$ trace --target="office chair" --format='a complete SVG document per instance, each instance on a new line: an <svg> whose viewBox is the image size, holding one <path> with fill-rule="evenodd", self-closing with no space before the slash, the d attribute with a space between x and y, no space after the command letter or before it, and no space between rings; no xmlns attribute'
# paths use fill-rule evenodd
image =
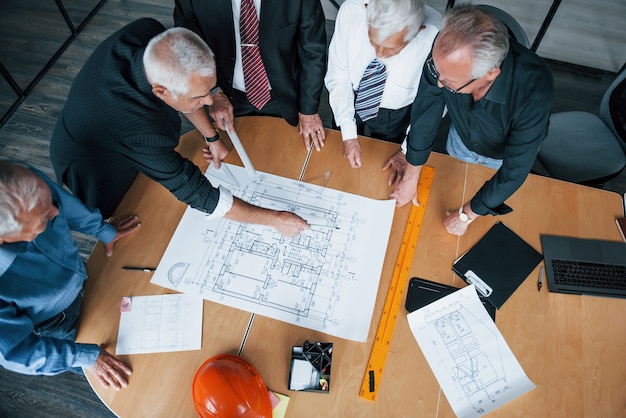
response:
<svg viewBox="0 0 626 418"><path fill-rule="evenodd" d="M551 114L548 134L541 146L537 159L540 164L550 177L600 188L604 182L620 174L626 164L626 137L617 133L625 131L623 126L616 127L611 117L611 113L617 113L624 105L611 100L611 96L617 87L624 88L623 82L626 77L626 66L621 71L605 93L601 101L599 116L588 112L574 111Z"/></svg>
<svg viewBox="0 0 626 418"><path fill-rule="evenodd" d="M476 6L476 7L485 12L499 19L507 27L509 31L509 35L513 38L520 44L527 48L530 48L530 44L528 38L520 24L510 15L497 7L481 4Z"/></svg>

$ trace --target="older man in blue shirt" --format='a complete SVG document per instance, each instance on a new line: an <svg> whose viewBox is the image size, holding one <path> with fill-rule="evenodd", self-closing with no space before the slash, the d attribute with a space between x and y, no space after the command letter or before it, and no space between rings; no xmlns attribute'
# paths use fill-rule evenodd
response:
<svg viewBox="0 0 626 418"><path fill-rule="evenodd" d="M110 257L115 241L139 228L136 216L111 224L104 222L98 210L91 210L36 169L3 159L0 163L0 330L0 366L17 373L51 375L82 368L90 368L105 387L111 386L118 389L126 386L131 370L123 363L96 344L82 344L74 341L82 296L83 284L87 277L86 270L71 234L72 230L95 236L106 244L106 253Z"/></svg>

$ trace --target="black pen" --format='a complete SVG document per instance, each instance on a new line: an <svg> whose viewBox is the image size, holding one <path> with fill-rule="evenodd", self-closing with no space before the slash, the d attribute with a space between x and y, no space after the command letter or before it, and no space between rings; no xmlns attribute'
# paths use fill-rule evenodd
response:
<svg viewBox="0 0 626 418"><path fill-rule="evenodd" d="M544 268L545 267L541 266L539 272L539 279L538 277L537 288L540 292L543 284L543 276Z"/></svg>
<svg viewBox="0 0 626 418"><path fill-rule="evenodd" d="M156 269L157 268L143 267L127 266L123 266L122 269L123 270L139 271L148 272L154 272Z"/></svg>
<svg viewBox="0 0 626 418"><path fill-rule="evenodd" d="M333 225L316 224L312 223L314 224L308 224L311 226L322 227L329 228L333 228L339 230L340 228L339 226Z"/></svg>

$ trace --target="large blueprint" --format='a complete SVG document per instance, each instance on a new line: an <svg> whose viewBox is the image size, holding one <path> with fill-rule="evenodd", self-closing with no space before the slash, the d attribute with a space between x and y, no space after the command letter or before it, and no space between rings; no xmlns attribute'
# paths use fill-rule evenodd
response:
<svg viewBox="0 0 626 418"><path fill-rule="evenodd" d="M214 186L222 184L243 200L262 207L295 212L309 222L313 227L294 238L286 238L270 227L235 222L224 219L206 220L205 214L192 208L187 208L152 279L153 283L181 292L197 294L208 300L351 340L366 341L387 246L395 205L393 200L380 201L261 172L251 178L242 167L226 165L218 171L210 167L206 175Z"/></svg>

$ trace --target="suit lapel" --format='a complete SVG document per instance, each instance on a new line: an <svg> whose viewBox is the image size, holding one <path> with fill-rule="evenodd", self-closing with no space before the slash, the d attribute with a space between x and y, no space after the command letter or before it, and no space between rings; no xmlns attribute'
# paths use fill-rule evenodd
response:
<svg viewBox="0 0 626 418"><path fill-rule="evenodd" d="M211 5L212 10L206 11L209 13L216 13L219 17L218 21L223 22L225 33L232 34L228 37L229 47L230 49L235 50L235 44L234 25L232 9L232 0L223 0L215 2L215 6ZM216 30L222 30L220 29L213 29Z"/></svg>
<svg viewBox="0 0 626 418"><path fill-rule="evenodd" d="M280 25L273 25L272 21L273 21L276 11L281 4L282 0L261 0L261 11L260 18L259 35L260 39L265 39L268 34L273 30L276 31ZM295 0L288 0L293 1Z"/></svg>

